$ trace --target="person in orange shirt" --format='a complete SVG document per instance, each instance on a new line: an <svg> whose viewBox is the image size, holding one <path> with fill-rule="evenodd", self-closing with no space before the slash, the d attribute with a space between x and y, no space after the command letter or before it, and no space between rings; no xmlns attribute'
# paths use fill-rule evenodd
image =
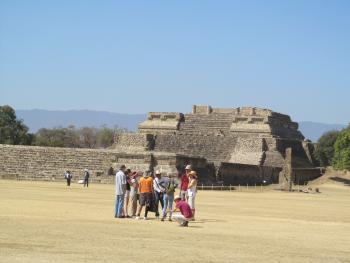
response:
<svg viewBox="0 0 350 263"><path fill-rule="evenodd" d="M147 220L147 216L149 208L153 200L153 179L150 175L150 171L146 171L144 175L145 176L141 178L139 182L139 190L140 198L139 202L140 206L138 208L136 219L140 219L140 216L143 206L146 206L145 210L144 219Z"/></svg>

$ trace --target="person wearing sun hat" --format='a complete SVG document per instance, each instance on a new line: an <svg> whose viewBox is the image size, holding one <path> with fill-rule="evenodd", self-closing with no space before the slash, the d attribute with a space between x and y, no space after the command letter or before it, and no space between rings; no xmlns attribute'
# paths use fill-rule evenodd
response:
<svg viewBox="0 0 350 263"><path fill-rule="evenodd" d="M154 194L155 200L156 218L159 219L159 202L161 205L162 211L164 206L164 202L163 198L165 190L165 186L164 184L165 182L163 178L162 177L160 170L156 170L155 175L155 179L154 177L153 184Z"/></svg>
<svg viewBox="0 0 350 263"><path fill-rule="evenodd" d="M130 193L131 207L130 211L131 215L133 218L136 217L137 205L137 201L139 200L138 185L139 177L143 175L143 173L134 171L131 175L130 178Z"/></svg>
<svg viewBox="0 0 350 263"><path fill-rule="evenodd" d="M180 211L181 214L177 214L173 215L173 219L181 225L179 226L186 227L188 226L188 222L193 220L193 215L190 207L186 201L181 200L181 196L179 195L174 198L174 200L176 205L173 211L174 212Z"/></svg>
<svg viewBox="0 0 350 263"><path fill-rule="evenodd" d="M180 178L180 195L183 201L188 199L187 192L188 185L189 181L188 175L191 171L192 169L191 165L187 164L185 168L185 172Z"/></svg>
<svg viewBox="0 0 350 263"><path fill-rule="evenodd" d="M188 189L187 190L188 199L188 203L191 209L194 218L195 214L195 199L197 191L197 181L198 179L197 174L195 171L191 171L188 175L189 179Z"/></svg>

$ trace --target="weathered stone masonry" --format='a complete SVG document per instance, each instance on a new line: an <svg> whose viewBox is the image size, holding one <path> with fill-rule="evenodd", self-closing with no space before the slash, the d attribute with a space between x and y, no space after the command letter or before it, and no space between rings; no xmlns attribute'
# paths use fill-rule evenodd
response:
<svg viewBox="0 0 350 263"><path fill-rule="evenodd" d="M289 116L269 110L249 107L221 109L205 106L199 106L193 105L192 113L186 114L171 112L150 112L146 121L139 124L139 131L135 133L124 133L116 136L114 148L106 150L75 149L0 145L0 178L47 180L54 180L61 179L65 170L71 170L75 180L82 176L84 167L92 171L92 181L104 183L113 183L113 175L119 165L124 164L134 170L161 170L163 174L175 175L182 171L186 164L191 164L200 173L200 183L213 183L218 182L226 184L261 183L263 179L271 183L277 183L281 180L285 165L285 153L287 148L292 149L291 164L296 184L315 178L320 175L319 169L315 168L309 144L298 130L298 124L291 121Z"/></svg>
<svg viewBox="0 0 350 263"><path fill-rule="evenodd" d="M4 145L0 145L0 178L8 179L29 180L63 180L65 170L70 170L73 175L73 181L83 178L83 172L84 168L88 168L92 172L91 180L94 182L109 183L113 181L113 177L108 174L112 161L116 159L114 151L104 150L79 149L48 147L20 146Z"/></svg>
<svg viewBox="0 0 350 263"><path fill-rule="evenodd" d="M250 107L218 109L207 106L201 106L193 105L192 113L186 114L171 112L149 112L147 120L139 124L139 132L135 134L123 134L116 139L115 149L119 152L130 153L134 151L154 154L154 160L150 169L159 169L166 173L174 173L183 170L183 163L190 163L201 173L201 182L222 182L227 184L250 183L248 184L260 183L265 180L271 183L279 183L285 162L285 152L287 148L291 148L293 153L292 160L292 168L298 180L294 183L302 183L320 175L320 170L314 167L314 160L312 160L309 142L305 141L303 136L298 130L298 124L292 121L288 115L277 113L270 110ZM179 155L179 159L162 167L158 161L157 155L165 159L171 159L173 154Z"/></svg>

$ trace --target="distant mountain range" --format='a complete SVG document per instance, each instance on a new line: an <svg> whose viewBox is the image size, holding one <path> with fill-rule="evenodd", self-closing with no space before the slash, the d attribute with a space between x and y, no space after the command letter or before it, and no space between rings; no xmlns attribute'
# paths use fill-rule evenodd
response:
<svg viewBox="0 0 350 263"><path fill-rule="evenodd" d="M310 141L316 142L325 132L333 130L340 130L346 127L348 125L338 124L328 124L315 122L307 121L300 121L299 124L299 129L305 137L306 138L312 140Z"/></svg>
<svg viewBox="0 0 350 263"><path fill-rule="evenodd" d="M41 128L66 127L70 125L73 125L77 127L100 127L104 125L111 127L117 126L121 128L125 128L131 131L136 131L139 123L145 120L147 115L145 114L124 114L101 111L80 110L58 111L52 111L35 109L33 110L16 110L17 117L23 120L25 124L29 127L30 131L35 133ZM299 128L305 137L313 141L317 141L320 136L324 133L331 130L339 130L345 127L347 125L337 124L329 124L306 121L299 121Z"/></svg>
<svg viewBox="0 0 350 263"><path fill-rule="evenodd" d="M145 120L147 114L123 114L101 111L79 110L57 111L40 110L36 109L32 110L16 110L17 119L22 119L29 128L31 132L37 132L41 128L68 127L66 126L73 125L76 127L100 127L104 125L111 128L117 126L121 128L125 128L131 131L136 131L138 123Z"/></svg>

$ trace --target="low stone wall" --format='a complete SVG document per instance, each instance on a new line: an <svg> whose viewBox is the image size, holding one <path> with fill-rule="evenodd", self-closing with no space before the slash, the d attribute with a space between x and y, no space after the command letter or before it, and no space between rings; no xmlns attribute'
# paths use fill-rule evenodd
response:
<svg viewBox="0 0 350 263"><path fill-rule="evenodd" d="M111 164L115 158L115 152L110 150L83 149L67 148L46 147L24 146L0 145L0 178L6 179L29 180L44 180L48 181L59 180L64 180L64 172L69 169L73 175L73 182L83 178L83 172L84 168L88 168L90 172L90 176L91 182L108 183L112 183L114 179L113 173L110 172Z"/></svg>
<svg viewBox="0 0 350 263"><path fill-rule="evenodd" d="M278 183L279 178L279 174L282 169L277 167L260 166L245 164L239 164L223 163L220 169L220 174L223 181L224 185L230 185L247 184L252 185L256 184L258 185L262 184L265 179L267 184L273 184Z"/></svg>
<svg viewBox="0 0 350 263"><path fill-rule="evenodd" d="M0 144L0 179L28 180L49 181L64 181L64 171L70 170L73 176L73 182L83 178L83 172L86 167L90 172L90 181L93 183L114 183L114 176L118 168L121 164L125 164L129 168L136 171L159 170L165 175L170 175L175 176L182 171L186 164L191 164L199 174L201 183L213 182L215 179L214 173L212 169L205 159L197 157L190 157L173 153L161 152L152 152L146 151L142 152L128 153L119 152L114 150L81 149L48 147L22 146L4 145Z"/></svg>

